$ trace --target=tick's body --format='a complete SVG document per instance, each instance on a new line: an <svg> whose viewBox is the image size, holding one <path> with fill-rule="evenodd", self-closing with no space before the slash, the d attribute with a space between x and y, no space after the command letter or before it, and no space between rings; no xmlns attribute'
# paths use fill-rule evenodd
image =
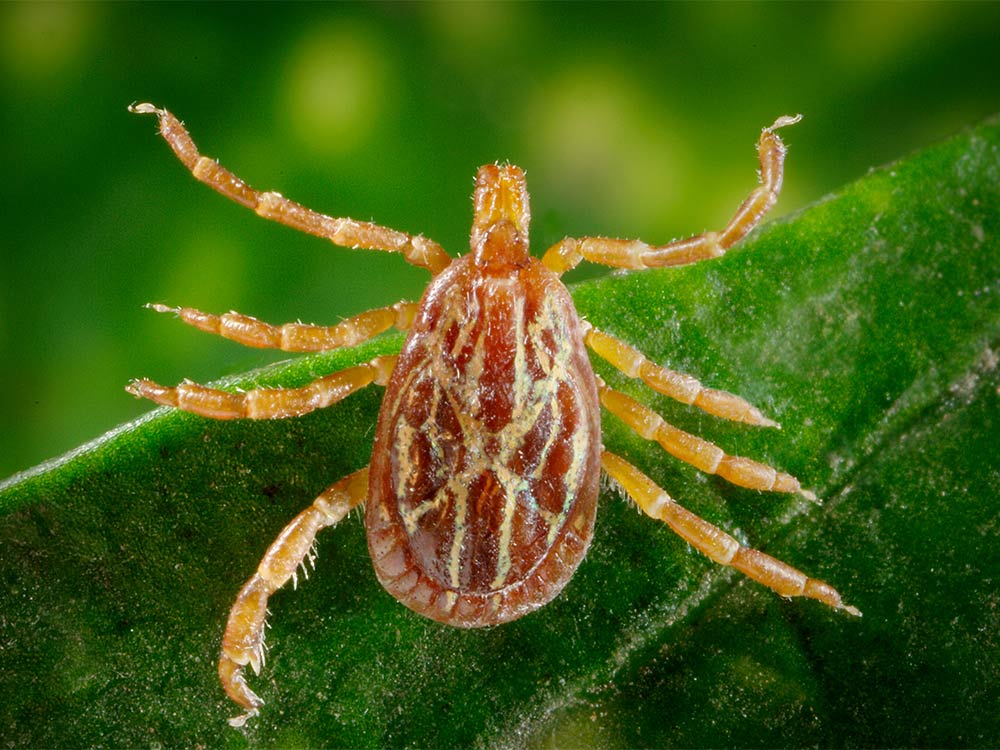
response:
<svg viewBox="0 0 1000 750"><path fill-rule="evenodd" d="M682 508L634 466L604 449L601 441L600 406L683 461L745 487L810 495L795 478L749 459L727 455L719 447L671 426L653 411L594 377L587 347L629 376L641 379L655 390L720 417L762 426L776 426L744 400L652 363L625 343L582 322L558 276L584 259L626 269L678 265L718 256L749 232L773 203L780 188L784 149L774 130L796 120L782 117L760 137L761 186L753 191L724 230L656 247L637 241L588 238L563 240L537 261L528 252L529 205L524 176L518 167L490 165L478 170L470 254L452 261L436 243L371 224L323 216L272 193L259 193L198 151L183 127L171 114L143 103L132 111L158 114L162 135L196 177L261 215L343 245L394 251L435 274L419 305L403 301L330 327L292 324L276 327L236 313L217 316L184 307L174 310L188 323L249 345L296 351L318 351L359 343L392 327L410 331L401 353L331 374L299 389L262 389L233 393L187 383L173 388L140 379L129 385L130 392L216 419L289 417L327 406L372 383L386 386L370 465L333 484L285 528L241 591L230 613L218 669L226 692L248 712L232 722L239 726L263 704L244 682L243 666L261 670L267 599L308 559L316 534L364 502L368 543L376 574L387 591L416 612L453 626L479 627L515 619L547 603L563 588L585 555L592 536L601 470L620 485L649 516L663 521L699 551L787 596L807 596L857 615L832 587L756 550L742 547L734 538Z"/></svg>
<svg viewBox="0 0 1000 750"><path fill-rule="evenodd" d="M597 502L601 446L597 384L586 353L581 327L569 295L554 273L526 254L515 262L497 261L488 250L499 238L491 233L482 249L452 263L429 287L387 389L376 432L365 517L371 554L379 580L401 602L432 619L464 627L497 624L517 617L549 601L562 589L583 557L591 538ZM506 235L517 231L507 223L496 230Z"/></svg>

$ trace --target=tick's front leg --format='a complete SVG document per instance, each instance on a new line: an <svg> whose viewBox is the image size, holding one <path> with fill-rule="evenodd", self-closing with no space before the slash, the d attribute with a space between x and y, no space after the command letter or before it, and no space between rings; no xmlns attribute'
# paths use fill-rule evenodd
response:
<svg viewBox="0 0 1000 750"><path fill-rule="evenodd" d="M450 258L440 245L419 235L412 235L368 222L362 222L347 218L335 218L319 213L287 199L277 192L262 192L254 189L241 179L214 160L201 154L190 135L181 122L172 113L148 103L138 103L128 107L131 112L139 114L155 114L159 120L160 132L178 158L196 178L230 199L254 211L260 216L328 240L341 247L374 249L400 253L413 265L424 267L436 274L450 263Z"/></svg>
<svg viewBox="0 0 1000 750"><path fill-rule="evenodd" d="M775 203L781 188L786 148L775 130L799 122L801 115L780 117L769 128L764 128L758 141L758 151L760 166L760 185L749 194L722 231L704 233L658 246L652 246L640 240L615 239L595 237L568 238L550 248L544 255L542 261L550 270L560 274L573 268L583 260L618 268L637 269L682 265L720 256L752 230Z"/></svg>
<svg viewBox="0 0 1000 750"><path fill-rule="evenodd" d="M258 675L265 661L265 622L268 598L290 579L297 584L296 569L311 559L316 534L322 529L336 524L366 498L368 483L368 467L343 478L323 492L314 502L287 525L267 550L256 572L245 584L231 610L224 635L218 670L223 687L230 698L246 710L245 714L229 720L232 726L239 727L256 714L263 702L247 685L242 669L249 664Z"/></svg>

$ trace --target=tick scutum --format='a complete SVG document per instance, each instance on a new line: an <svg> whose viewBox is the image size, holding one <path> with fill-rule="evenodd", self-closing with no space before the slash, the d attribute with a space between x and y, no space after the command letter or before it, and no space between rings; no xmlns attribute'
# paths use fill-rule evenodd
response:
<svg viewBox="0 0 1000 750"><path fill-rule="evenodd" d="M517 263L478 264L473 254L457 261L431 283L386 391L376 432L366 513L369 546L378 578L391 594L415 611L448 624L467 627L491 625L515 619L547 603L563 588L584 556L591 539L597 502L601 446L597 386L585 348L580 322L569 295L557 276L533 258Z"/></svg>

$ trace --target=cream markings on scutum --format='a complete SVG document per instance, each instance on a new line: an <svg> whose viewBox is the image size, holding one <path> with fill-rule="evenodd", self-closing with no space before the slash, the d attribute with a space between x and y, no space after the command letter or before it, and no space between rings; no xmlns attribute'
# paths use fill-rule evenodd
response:
<svg viewBox="0 0 1000 750"><path fill-rule="evenodd" d="M422 424L407 425L404 418L397 423L395 439L399 446L408 445L422 432L433 454L440 425L448 422L439 411L449 409L459 428L463 455L457 458L456 472L414 506L409 472L428 470L402 450L397 452L396 501L406 531L411 537L419 532L421 519L433 510L442 519L450 506L452 535L447 553L447 584L454 589L463 588L462 573L467 567L463 558L471 509L470 494L478 477L491 477L501 489L494 573L489 588L500 589L507 585L512 566L511 545L519 506L528 518L538 519L546 526L545 541L550 547L563 526L591 445L587 431L574 430L569 468L561 478L563 499L559 511L539 507L531 487L545 475L546 465L566 426L558 391L569 379L571 350L551 346L550 341L568 333L555 303L547 298L529 322L517 279L489 278L467 289L457 285L445 291L440 318L422 341L421 356L410 372L423 372L423 377L411 378L400 392L424 393L425 382L429 382L433 403ZM488 429L482 418L482 382L488 350L485 339L497 333L488 329L491 305L505 305L504 314L497 317L510 323L502 338L512 349L509 416L499 429ZM517 473L511 470L529 435L541 422L549 426L529 464ZM570 387L574 407L579 408L579 395ZM433 464L444 458L438 450ZM404 398L394 404L398 411Z"/></svg>

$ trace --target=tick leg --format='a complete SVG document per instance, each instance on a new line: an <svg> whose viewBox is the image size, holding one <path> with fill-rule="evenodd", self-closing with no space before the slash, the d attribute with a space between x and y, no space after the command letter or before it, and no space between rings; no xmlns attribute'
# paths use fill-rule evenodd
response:
<svg viewBox="0 0 1000 750"><path fill-rule="evenodd" d="M756 490L797 493L814 502L816 498L813 493L803 488L795 477L750 459L728 455L721 448L710 442L672 426L654 411L623 393L609 388L598 378L599 395L602 405L623 421L645 439L657 441L664 450L681 460L708 474L715 474L736 485Z"/></svg>
<svg viewBox="0 0 1000 750"><path fill-rule="evenodd" d="M371 223L323 215L285 198L278 193L257 191L209 157L201 155L183 124L169 112L148 103L132 104L129 108L132 113L157 115L161 134L179 159L196 178L230 199L254 211L263 217L328 240L341 247L374 249L401 253L411 264L429 269L435 275L450 263L450 258L440 245L419 235L415 236Z"/></svg>
<svg viewBox="0 0 1000 750"><path fill-rule="evenodd" d="M293 352L316 352L357 345L369 340L393 327L407 331L412 324L418 305L412 302L402 301L391 306L367 311L332 326L321 326L290 322L277 327L252 317L233 312L219 316L186 307L173 308L160 304L146 305L155 311L176 313L182 321L199 329L255 348L270 348Z"/></svg>
<svg viewBox="0 0 1000 750"><path fill-rule="evenodd" d="M302 415L334 404L371 383L385 386L399 355L377 357L367 363L342 370L320 378L301 388L256 389L239 392L229 392L192 383L184 383L176 387L167 387L145 379L134 380L125 389L137 397L147 398L160 404L214 419L275 419Z"/></svg>
<svg viewBox="0 0 1000 750"><path fill-rule="evenodd" d="M617 455L604 451L602 455L602 466L605 472L631 496L645 513L655 519L666 522L672 530L699 551L721 565L732 566L750 578L770 588L783 597L803 596L817 600L855 616L862 616L857 608L845 604L836 589L821 580L811 578L791 566L764 553L741 545L735 538L679 505L646 475Z"/></svg>
<svg viewBox="0 0 1000 750"><path fill-rule="evenodd" d="M734 394L704 387L695 377L662 367L650 361L640 352L619 339L590 327L585 333L585 342L592 350L630 378L638 378L658 392L683 403L693 405L709 414L729 420L758 426L781 427L778 423L765 417L757 408Z"/></svg>
<svg viewBox="0 0 1000 750"><path fill-rule="evenodd" d="M750 193L721 232L709 232L658 246L652 246L639 240L600 238L568 238L550 248L541 259L550 270L560 274L575 267L584 259L612 267L634 269L682 265L721 256L733 245L749 233L776 202L782 183L785 147L775 130L799 122L801 116L781 116L769 128L764 128L758 141L758 152L760 164L760 185Z"/></svg>
<svg viewBox="0 0 1000 750"><path fill-rule="evenodd" d="M242 716L230 719L229 724L238 727L257 714L263 702L246 684L242 669L249 664L258 675L265 661L265 622L268 598L290 579L297 585L297 567L313 560L313 547L316 535L322 529L336 524L366 498L368 483L368 467L343 478L319 495L310 507L303 511L285 527L268 549L254 574L242 588L231 610L223 639L218 670L223 687L230 698L246 710Z"/></svg>

